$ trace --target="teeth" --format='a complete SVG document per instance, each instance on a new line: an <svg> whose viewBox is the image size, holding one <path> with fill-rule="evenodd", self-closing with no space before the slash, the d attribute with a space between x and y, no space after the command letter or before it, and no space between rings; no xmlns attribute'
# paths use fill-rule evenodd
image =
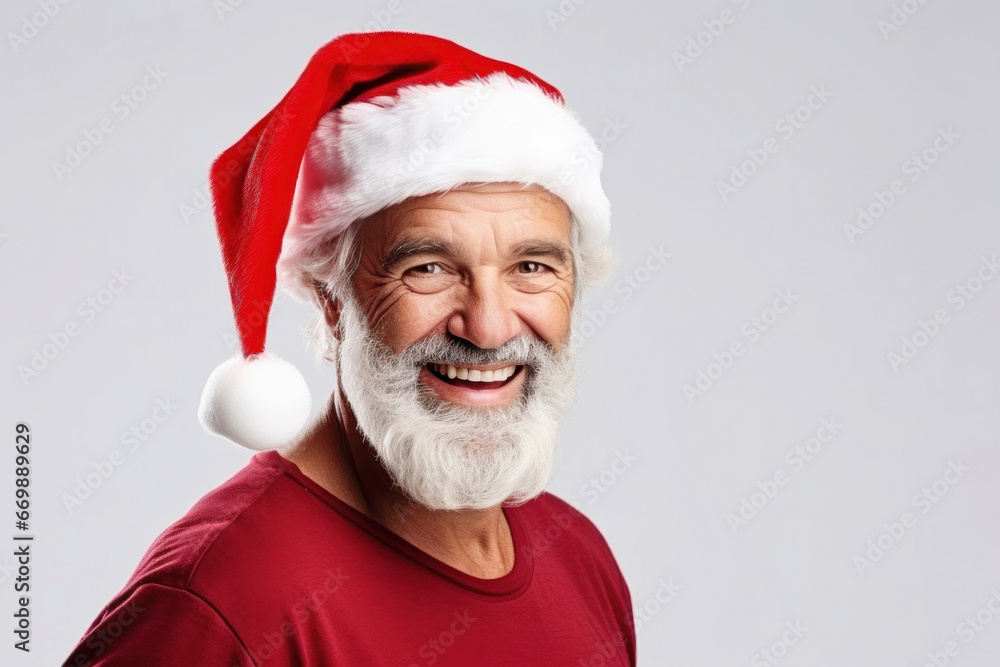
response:
<svg viewBox="0 0 1000 667"><path fill-rule="evenodd" d="M448 364L432 364L433 369L440 375L452 379L458 379L476 382L491 382L504 381L514 375L517 367L513 365L500 369L484 371L462 367L458 367Z"/></svg>

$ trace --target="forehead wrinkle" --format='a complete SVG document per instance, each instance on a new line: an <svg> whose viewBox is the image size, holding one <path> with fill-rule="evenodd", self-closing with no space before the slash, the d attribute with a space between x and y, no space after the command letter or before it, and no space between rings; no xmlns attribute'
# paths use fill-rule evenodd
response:
<svg viewBox="0 0 1000 667"><path fill-rule="evenodd" d="M527 191L532 196L515 198L513 207L508 196L513 189L493 192L480 192L460 190L442 194L414 198L385 210L380 220L390 248L381 263L384 268L397 261L394 249L406 245L411 238L415 245L421 241L427 241L426 252L442 252L458 258L464 248L473 253L478 245L479 263L492 263L491 259L524 253L525 246L536 245L549 246L549 254L570 262L572 254L568 246L560 240L546 238L554 222L559 225L571 217L565 202L545 190ZM492 248L485 241L487 234L468 234L468 217L474 218L474 225L489 225ZM511 230L519 231L527 227L527 240L509 240L506 245L502 239ZM436 249L430 243L435 237L442 240Z"/></svg>

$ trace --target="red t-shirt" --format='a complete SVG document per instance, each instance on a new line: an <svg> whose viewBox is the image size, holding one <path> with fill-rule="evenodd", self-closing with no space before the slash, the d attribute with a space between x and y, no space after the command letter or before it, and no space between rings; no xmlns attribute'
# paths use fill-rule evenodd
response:
<svg viewBox="0 0 1000 667"><path fill-rule="evenodd" d="M428 555L326 491L273 450L255 455L241 471L197 502L190 511L155 540L122 591L103 610L66 661L66 665L287 666L382 666L616 666L635 665L636 646L629 591L607 544L595 526L567 503L548 493L518 507L504 508L516 552L513 571L497 579L482 579L468 575Z"/></svg>

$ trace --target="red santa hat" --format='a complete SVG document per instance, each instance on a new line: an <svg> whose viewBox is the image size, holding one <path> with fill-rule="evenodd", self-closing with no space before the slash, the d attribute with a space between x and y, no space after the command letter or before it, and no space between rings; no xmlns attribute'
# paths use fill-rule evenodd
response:
<svg viewBox="0 0 1000 667"><path fill-rule="evenodd" d="M312 409L306 380L293 365L265 352L267 320L277 286L305 299L309 288L301 278L300 263L315 248L361 219L408 198L445 191L468 182L515 182L542 186L561 198L570 210L578 244L584 252L604 242L609 230L610 206L600 184L601 152L556 88L520 67L485 57L446 40L423 34L385 32L343 35L319 49L285 97L236 144L221 154L210 169L217 226L242 353L220 365L209 377L199 408L200 423L208 430L257 451L289 445L302 430Z"/></svg>

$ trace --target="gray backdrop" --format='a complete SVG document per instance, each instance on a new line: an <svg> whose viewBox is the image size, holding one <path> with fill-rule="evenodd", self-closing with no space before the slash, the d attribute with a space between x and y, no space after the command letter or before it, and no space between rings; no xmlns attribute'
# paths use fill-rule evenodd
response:
<svg viewBox="0 0 1000 667"><path fill-rule="evenodd" d="M3 213L0 230L3 330L2 391L4 541L14 536L14 427L21 420L32 427L32 654L17 652L6 628L2 663L48 665L63 659L102 606L118 591L153 538L252 454L201 432L194 413L205 378L235 347L226 285L204 189L208 164L278 101L319 46L344 31L377 27L439 34L485 54L519 63L560 87L587 127L606 143L605 185L614 207L613 240L621 254L616 277L587 298L585 373L578 403L562 434L561 467L550 489L584 511L603 530L627 577L637 614L639 656L643 665L988 665L1000 657L999 417L1000 231L997 224L998 7L991 2L726 0L650 3L602 0L463 2L457 0L86 2L12 0L3 7ZM333 382L301 343L308 309L286 298L273 309L269 346L304 369L318 402ZM14 606L12 546L0 549L0 604L9 629Z"/></svg>

